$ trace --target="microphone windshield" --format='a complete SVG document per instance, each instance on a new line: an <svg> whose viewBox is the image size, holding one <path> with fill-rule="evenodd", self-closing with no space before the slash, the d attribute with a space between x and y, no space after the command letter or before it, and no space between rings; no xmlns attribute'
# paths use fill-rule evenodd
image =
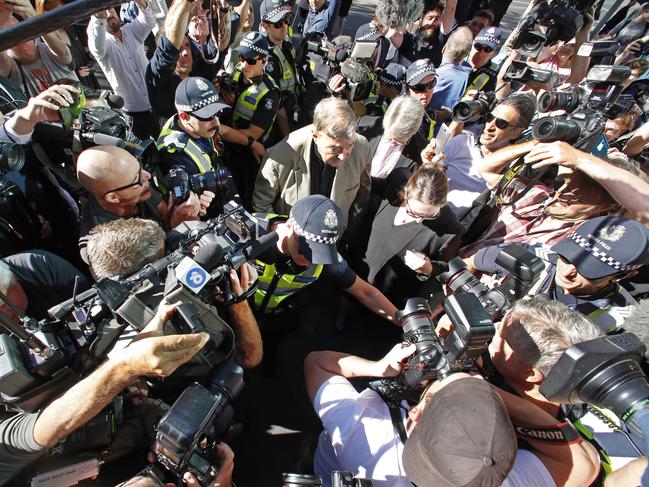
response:
<svg viewBox="0 0 649 487"><path fill-rule="evenodd" d="M247 260L255 259L264 253L272 248L276 243L278 239L278 235L277 232L271 232L262 236L258 239L248 244L243 250L244 255L246 256Z"/></svg>
<svg viewBox="0 0 649 487"><path fill-rule="evenodd" d="M218 243L210 242L198 248L192 259L207 271L211 271L222 263L224 255L223 248Z"/></svg>

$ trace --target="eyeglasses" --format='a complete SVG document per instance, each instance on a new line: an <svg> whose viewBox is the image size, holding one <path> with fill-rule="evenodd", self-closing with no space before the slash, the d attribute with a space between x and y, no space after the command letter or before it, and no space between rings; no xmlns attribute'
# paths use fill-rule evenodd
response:
<svg viewBox="0 0 649 487"><path fill-rule="evenodd" d="M434 80L427 83L421 84L409 85L410 89L416 93L420 93L427 92L433 89L436 83L436 81Z"/></svg>
<svg viewBox="0 0 649 487"><path fill-rule="evenodd" d="M491 47L481 44L475 44L474 47L476 50L477 51L481 52L490 53L494 51L495 50Z"/></svg>
<svg viewBox="0 0 649 487"><path fill-rule="evenodd" d="M243 64L244 61L245 63L251 66L255 66L259 60L260 61L262 60L259 58L250 58L240 55L240 60Z"/></svg>
<svg viewBox="0 0 649 487"><path fill-rule="evenodd" d="M104 196L112 192L116 192L136 186L141 186L142 184L142 170L141 166L139 166L137 176L137 180L129 184L110 190L104 193Z"/></svg>
<svg viewBox="0 0 649 487"><path fill-rule="evenodd" d="M427 215L413 211L409 204L409 199L407 194L405 198L405 203L406 213L411 217L417 219L428 220L432 220L438 217L440 212L439 208L433 215Z"/></svg>
<svg viewBox="0 0 649 487"><path fill-rule="evenodd" d="M497 128L501 130L505 130L507 128L511 125L513 127L518 127L515 125L513 125L513 123L503 119L497 117L491 113L488 113L485 117L485 122L488 123L494 122Z"/></svg>

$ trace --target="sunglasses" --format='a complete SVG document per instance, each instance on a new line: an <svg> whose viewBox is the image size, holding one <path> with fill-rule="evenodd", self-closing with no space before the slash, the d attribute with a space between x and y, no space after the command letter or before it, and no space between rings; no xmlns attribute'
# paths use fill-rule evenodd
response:
<svg viewBox="0 0 649 487"><path fill-rule="evenodd" d="M202 122L208 122L213 120L218 117L218 113L216 113L211 116L207 117L203 117L197 116L198 115L192 113L191 115L198 120Z"/></svg>
<svg viewBox="0 0 649 487"><path fill-rule="evenodd" d="M267 22L267 23L275 28L280 28L284 25L289 25L292 23L289 18L289 15L286 15L285 17L276 22L265 21Z"/></svg>
<svg viewBox="0 0 649 487"><path fill-rule="evenodd" d="M260 61L262 60L258 58L250 58L240 55L240 61L245 63L251 66L255 66L259 60Z"/></svg>
<svg viewBox="0 0 649 487"><path fill-rule="evenodd" d="M515 125L513 125L513 123L503 119L497 117L491 113L488 113L485 117L485 123L489 123L493 121L498 129L504 130L510 126L514 127L518 127Z"/></svg>
<svg viewBox="0 0 649 487"><path fill-rule="evenodd" d="M137 180L131 183L111 190L104 193L104 196L112 192L116 192L136 186L141 186L142 184L142 170L141 166L139 166L137 176Z"/></svg>
<svg viewBox="0 0 649 487"><path fill-rule="evenodd" d="M434 80L427 83L422 84L410 85L409 86L414 92L419 93L427 92L433 89L435 85L436 81Z"/></svg>
<svg viewBox="0 0 649 487"><path fill-rule="evenodd" d="M495 50L491 47L485 45L479 44L475 44L474 47L476 50L477 51L481 52L490 53L494 51Z"/></svg>

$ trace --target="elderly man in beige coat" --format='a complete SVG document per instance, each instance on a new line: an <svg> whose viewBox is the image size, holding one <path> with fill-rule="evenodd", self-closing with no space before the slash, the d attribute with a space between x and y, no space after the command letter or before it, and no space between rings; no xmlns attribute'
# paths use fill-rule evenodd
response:
<svg viewBox="0 0 649 487"><path fill-rule="evenodd" d="M370 176L371 150L366 138L356 133L357 119L346 101L332 97L323 100L316 106L313 124L294 131L286 138L269 149L257 177L252 202L254 211L287 215L295 202L311 194L321 194L331 199L342 209L346 224L366 208L369 198L371 181Z"/></svg>

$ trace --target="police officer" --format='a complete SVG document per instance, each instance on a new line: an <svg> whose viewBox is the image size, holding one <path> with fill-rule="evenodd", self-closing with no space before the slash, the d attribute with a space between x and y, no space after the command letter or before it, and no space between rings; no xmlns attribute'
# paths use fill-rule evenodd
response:
<svg viewBox="0 0 649 487"><path fill-rule="evenodd" d="M259 162L266 151L263 144L267 139L273 126L279 106L279 89L271 77L264 70L269 54L267 41L259 32L249 32L244 36L238 48L240 61L232 76L235 92L221 91L223 98L233 106L232 119L230 123L221 125L221 134L226 143L226 161L230 167L244 205L249 207Z"/></svg>
<svg viewBox="0 0 649 487"><path fill-rule="evenodd" d="M434 88L436 83L436 71L431 59L419 59L409 65L406 72L406 83L408 94L417 98L425 109L425 115L421 126L419 132L428 142L434 137L435 123L435 116L434 112L428 109L429 104L432 97Z"/></svg>
<svg viewBox="0 0 649 487"><path fill-rule="evenodd" d="M497 78L500 66L493 62L492 59L497 53L502 43L502 30L498 27L485 27L473 41L472 49L469 55L468 61L472 68L468 78L466 93L472 90L480 92L490 92L495 90L496 86Z"/></svg>
<svg viewBox="0 0 649 487"><path fill-rule="evenodd" d="M355 274L344 259L337 252L336 243L343 231L343 215L341 209L331 200L321 195L312 195L298 201L292 208L289 216L266 214L258 214L262 228L268 231L276 231L279 236L277 247L263 255L253 263L259 275L259 285L254 297L254 308L260 316L269 315L283 309L286 301L296 293L315 282L321 277L326 276L338 287L353 295L370 310L396 324L394 316L396 308L379 290Z"/></svg>
<svg viewBox="0 0 649 487"><path fill-rule="evenodd" d="M366 114L372 116L384 116L392 100L401 94L406 81L406 68L399 64L394 63L390 63L385 70L380 71L376 83L376 89L365 102L366 106Z"/></svg>
<svg viewBox="0 0 649 487"><path fill-rule="evenodd" d="M276 0L264 0L260 6L261 23L267 35L270 52L265 69L266 73L271 76L278 86L280 91L280 103L277 115L277 120L274 132L281 134L278 140L289 134L291 129L288 114L293 114L297 104L296 96L298 89L298 80L295 60L296 54L291 42L286 38L292 13L288 4L280 3Z"/></svg>
<svg viewBox="0 0 649 487"><path fill-rule="evenodd" d="M178 86L175 93L175 105L178 113L172 116L164 125L157 140L156 145L161 157L161 168L166 175L171 169L183 168L188 174L202 174L213 170L216 166L216 160L223 154L223 148L220 143L215 145L214 138L218 138L219 124L218 113L229 106L221 101L213 84L204 78L196 77L190 77L183 80Z"/></svg>

